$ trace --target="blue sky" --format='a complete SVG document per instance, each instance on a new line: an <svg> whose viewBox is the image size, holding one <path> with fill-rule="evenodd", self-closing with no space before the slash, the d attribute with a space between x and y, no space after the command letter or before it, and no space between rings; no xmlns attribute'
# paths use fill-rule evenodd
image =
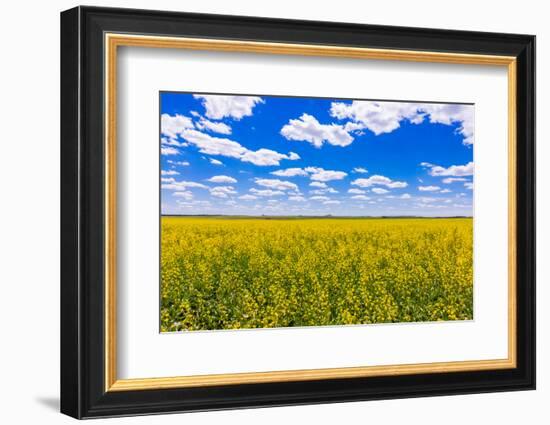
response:
<svg viewBox="0 0 550 425"><path fill-rule="evenodd" d="M446 216L472 216L474 119L474 105L291 97L219 95L163 92L160 96L161 190L161 214L294 215L378 216L385 215Z"/></svg>

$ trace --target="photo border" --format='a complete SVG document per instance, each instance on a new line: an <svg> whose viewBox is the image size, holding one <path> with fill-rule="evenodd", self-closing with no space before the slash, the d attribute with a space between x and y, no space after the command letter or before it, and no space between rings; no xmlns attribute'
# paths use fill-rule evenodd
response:
<svg viewBox="0 0 550 425"><path fill-rule="evenodd" d="M105 190L107 207L105 233L105 261L107 268L105 279L105 290L108 295L105 302L106 344L106 360L105 391L117 391L206 386L227 385L377 376L505 369L516 367L516 346L515 342L516 328L515 312L516 298L516 272L515 255L511 254L516 244L516 227L515 204L516 200L515 167L516 134L510 126L508 134L508 206L509 258L508 273L508 357L503 359L355 367L238 373L162 378L145 378L117 379L116 370L116 140L117 52L119 47L139 47L262 53L271 54L315 55L347 58L469 64L474 65L490 65L507 67L508 77L508 123L514 123L516 111L516 59L512 57L462 54L458 55L427 52L396 51L392 50L304 45L281 45L277 43L241 42L223 40L179 38L106 33L106 75L108 83L105 91L107 124L105 139L108 170Z"/></svg>

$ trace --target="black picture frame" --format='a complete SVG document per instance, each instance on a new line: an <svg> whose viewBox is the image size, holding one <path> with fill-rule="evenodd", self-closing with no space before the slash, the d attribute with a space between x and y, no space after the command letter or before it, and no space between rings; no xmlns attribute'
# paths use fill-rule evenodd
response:
<svg viewBox="0 0 550 425"><path fill-rule="evenodd" d="M535 36L526 35L443 30L248 17L89 7L77 7L61 13L61 412L76 418L81 418L306 404L535 389ZM517 60L517 366L512 369L288 382L111 392L105 392L104 291L104 180L105 172L103 139L104 135L104 36L106 32L130 33L289 43L514 56Z"/></svg>

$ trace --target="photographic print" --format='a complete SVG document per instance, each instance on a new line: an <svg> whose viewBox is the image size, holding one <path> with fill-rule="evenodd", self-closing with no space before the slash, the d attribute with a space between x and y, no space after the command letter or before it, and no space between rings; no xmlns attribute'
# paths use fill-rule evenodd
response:
<svg viewBox="0 0 550 425"><path fill-rule="evenodd" d="M473 320L473 273L474 105L409 101L173 92L160 92L160 228L161 232L160 273L160 332L351 325L386 323Z"/></svg>

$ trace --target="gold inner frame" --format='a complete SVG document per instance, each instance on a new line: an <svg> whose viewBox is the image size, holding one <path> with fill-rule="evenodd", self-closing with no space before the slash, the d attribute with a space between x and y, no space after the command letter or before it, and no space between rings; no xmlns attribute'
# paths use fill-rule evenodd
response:
<svg viewBox="0 0 550 425"><path fill-rule="evenodd" d="M105 225L105 391L120 391L277 382L400 375L505 369L516 367L516 191L516 58L512 56L500 56L367 48L225 40L134 35L107 33L104 38L105 54ZM507 68L508 76L508 357L504 359L372 366L240 373L167 377L160 378L118 379L116 369L117 356L116 293L116 166L117 48L121 46L239 52L292 55L317 56L400 61L502 66Z"/></svg>

